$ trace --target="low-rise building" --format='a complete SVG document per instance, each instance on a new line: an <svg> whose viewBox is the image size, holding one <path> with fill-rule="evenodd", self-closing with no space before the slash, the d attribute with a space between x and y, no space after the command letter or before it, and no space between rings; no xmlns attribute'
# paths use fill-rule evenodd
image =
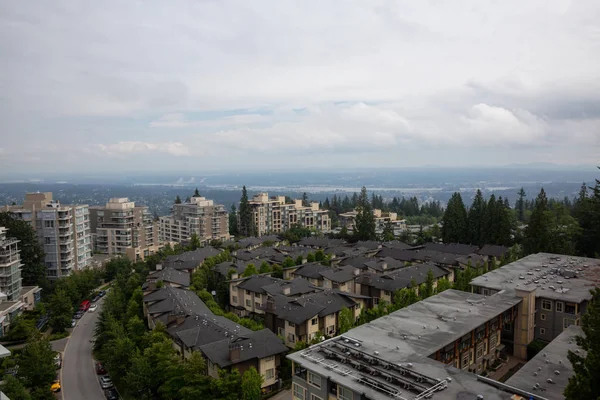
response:
<svg viewBox="0 0 600 400"><path fill-rule="evenodd" d="M18 239L7 237L8 231L6 228L0 226L0 293L5 294L8 301L18 300L22 284L21 271L22 264L21 261L18 246Z"/></svg>
<svg viewBox="0 0 600 400"><path fill-rule="evenodd" d="M164 216L159 218L159 232L160 240L164 242L173 242L180 243L189 241L194 234L197 235L201 243L206 243L212 240L218 240L225 241L230 239L229 230L229 217L224 205L214 204L213 200L206 199L205 197L192 197L190 200L183 203L173 205L171 216Z"/></svg>
<svg viewBox="0 0 600 400"><path fill-rule="evenodd" d="M9 301L4 293L0 293L0 337L4 336L10 330L10 325L14 320L18 316L26 309L26 304L19 299Z"/></svg>
<svg viewBox="0 0 600 400"><path fill-rule="evenodd" d="M388 223L393 229L395 234L399 234L407 229L406 219L399 218L396 212L385 212L380 209L373 209L373 214L375 218L376 228L376 233L382 233ZM340 226L352 230L354 226L355 220L358 214L357 210L339 214Z"/></svg>
<svg viewBox="0 0 600 400"><path fill-rule="evenodd" d="M597 287L600 277L600 260L588 258L542 253L536 253L528 256L482 275L472 280L471 285L475 292L488 296L501 291L513 293L518 292L529 297L534 306L528 317L526 328L519 334L526 335L527 340L522 340L528 343L535 338L550 342L571 325L580 325L581 317L585 311L588 303L591 299L590 289ZM521 352L524 358L525 350Z"/></svg>
<svg viewBox="0 0 600 400"><path fill-rule="evenodd" d="M91 228L95 252L111 256L116 255L125 256L133 261L143 260L147 257L156 253L161 248L158 235L158 224L154 222L151 214L147 206L137 206L127 198L112 198L103 206L90 206Z"/></svg>
<svg viewBox="0 0 600 400"><path fill-rule="evenodd" d="M34 310L35 306L41 301L41 295L42 289L37 286L23 286L20 291L20 296L19 294L20 299L24 305L24 309L30 311Z"/></svg>
<svg viewBox="0 0 600 400"><path fill-rule="evenodd" d="M285 196L268 197L268 193L259 193L252 198L249 202L251 209L257 236L281 233L291 228L292 226L297 224L307 228L322 232L329 232L331 229L331 221L327 210L321 210L318 202L313 202L307 206L303 205L303 201L298 199L290 203L286 202Z"/></svg>
<svg viewBox="0 0 600 400"><path fill-rule="evenodd" d="M172 268L167 268L155 271L148 274L146 281L142 287L143 291L152 291L163 286L167 286L185 289L189 288L191 282L190 273L184 270L179 270Z"/></svg>
<svg viewBox="0 0 600 400"><path fill-rule="evenodd" d="M219 255L222 251L211 247L203 247L195 250L182 253L183 254L168 256L161 262L163 263L157 265L157 269L166 268L173 268L179 270L184 270L190 272L192 272L202 265L203 262L208 258Z"/></svg>

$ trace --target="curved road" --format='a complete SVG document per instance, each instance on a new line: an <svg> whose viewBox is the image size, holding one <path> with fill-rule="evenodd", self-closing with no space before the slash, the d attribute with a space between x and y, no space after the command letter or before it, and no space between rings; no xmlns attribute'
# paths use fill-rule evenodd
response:
<svg viewBox="0 0 600 400"><path fill-rule="evenodd" d="M104 299L102 298L97 302L98 308L95 312L86 312L81 319L79 319L66 345L63 356L63 365L60 373L61 377L62 391L62 400L106 400L98 380L95 370L94 361L92 357L92 343L89 341L93 339L96 322Z"/></svg>

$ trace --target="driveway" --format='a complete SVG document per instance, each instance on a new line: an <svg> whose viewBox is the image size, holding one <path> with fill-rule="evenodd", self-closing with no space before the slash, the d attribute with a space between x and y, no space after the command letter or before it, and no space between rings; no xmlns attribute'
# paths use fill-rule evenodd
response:
<svg viewBox="0 0 600 400"><path fill-rule="evenodd" d="M276 395L269 399L272 400L292 400L292 395L291 390L283 390Z"/></svg>
<svg viewBox="0 0 600 400"><path fill-rule="evenodd" d="M95 325L104 299L97 301L98 309L93 312L86 312L78 321L65 347L63 358L63 366L61 370L62 396L62 400L106 400L96 375L94 361L92 357L92 340L94 335Z"/></svg>

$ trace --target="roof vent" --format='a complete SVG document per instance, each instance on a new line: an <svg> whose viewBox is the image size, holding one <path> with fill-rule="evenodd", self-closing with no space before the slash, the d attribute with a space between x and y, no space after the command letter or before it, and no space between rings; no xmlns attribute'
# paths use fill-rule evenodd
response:
<svg viewBox="0 0 600 400"><path fill-rule="evenodd" d="M554 384L554 381L550 378L549 377L546 381L548 382L546 383L549 383Z"/></svg>
<svg viewBox="0 0 600 400"><path fill-rule="evenodd" d="M374 351L375 356L376 355L379 355L379 351Z"/></svg>
<svg viewBox="0 0 600 400"><path fill-rule="evenodd" d="M556 375L560 375L560 371L559 370L555 370L554 373Z"/></svg>

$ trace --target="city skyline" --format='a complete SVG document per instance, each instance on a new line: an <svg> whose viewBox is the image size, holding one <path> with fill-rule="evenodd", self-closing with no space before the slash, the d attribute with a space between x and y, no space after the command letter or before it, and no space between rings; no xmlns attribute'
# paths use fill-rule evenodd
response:
<svg viewBox="0 0 600 400"><path fill-rule="evenodd" d="M315 3L263 2L181 2L174 6L158 3L70 3L60 1L47 5L8 2L0 5L0 86L0 116L4 122L0 144L0 167L27 172L177 170L200 168L215 170L225 163L228 169L263 169L277 164L292 167L400 167L426 165L492 166L532 162L597 165L600 144L597 71L600 40L594 15L598 7L593 1L566 1L484 4L476 1L465 5L374 2Z"/></svg>

